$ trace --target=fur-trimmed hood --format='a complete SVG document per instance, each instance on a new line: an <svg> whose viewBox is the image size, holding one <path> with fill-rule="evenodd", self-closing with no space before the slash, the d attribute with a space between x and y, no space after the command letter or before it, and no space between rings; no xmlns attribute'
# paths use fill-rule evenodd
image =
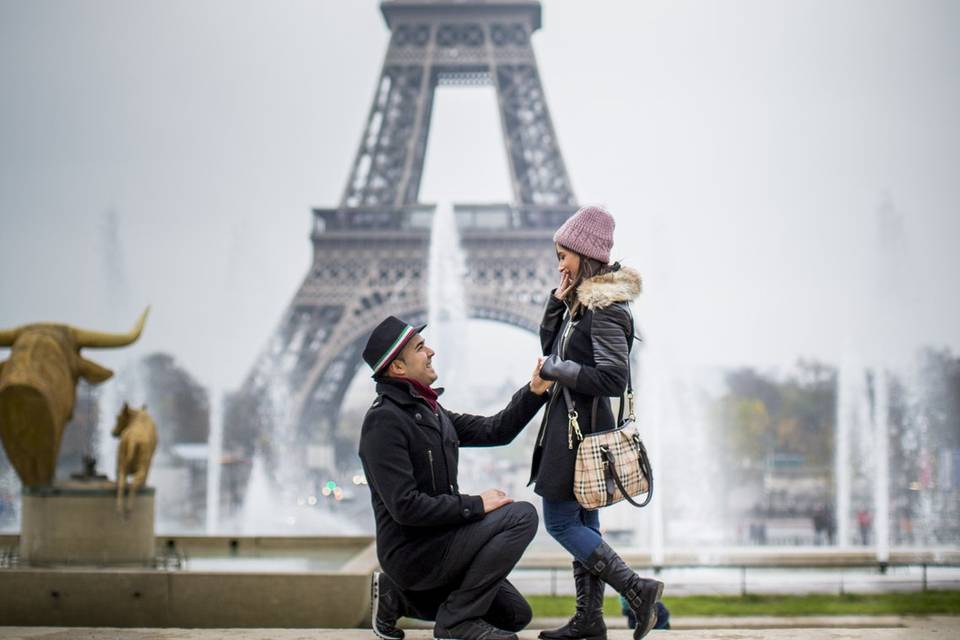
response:
<svg viewBox="0 0 960 640"><path fill-rule="evenodd" d="M642 288L642 282L640 274L634 269L622 266L619 270L595 276L582 282L577 289L577 300L588 309L604 308L618 302L631 302L640 295Z"/></svg>

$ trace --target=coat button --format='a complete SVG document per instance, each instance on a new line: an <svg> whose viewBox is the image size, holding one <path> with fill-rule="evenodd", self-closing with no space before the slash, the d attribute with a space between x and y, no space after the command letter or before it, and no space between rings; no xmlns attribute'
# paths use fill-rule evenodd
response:
<svg viewBox="0 0 960 640"><path fill-rule="evenodd" d="M464 508L462 514L463 512L464 517L469 517L471 514L471 510L468 508Z"/></svg>
<svg viewBox="0 0 960 640"><path fill-rule="evenodd" d="M415 415L415 419L417 420L421 420L422 418L422 414L420 413L416 413Z"/></svg>

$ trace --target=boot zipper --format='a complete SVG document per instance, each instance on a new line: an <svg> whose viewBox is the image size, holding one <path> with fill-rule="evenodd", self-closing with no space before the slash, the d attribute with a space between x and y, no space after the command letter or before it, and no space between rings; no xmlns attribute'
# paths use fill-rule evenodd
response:
<svg viewBox="0 0 960 640"><path fill-rule="evenodd" d="M428 449L427 452L430 466L432 487L434 492L437 492L436 484L434 464L434 460L433 456L432 449Z"/></svg>

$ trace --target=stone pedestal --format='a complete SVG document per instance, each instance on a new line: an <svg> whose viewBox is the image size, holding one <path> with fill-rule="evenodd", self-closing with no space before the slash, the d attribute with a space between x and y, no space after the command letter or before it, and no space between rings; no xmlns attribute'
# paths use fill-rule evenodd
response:
<svg viewBox="0 0 960 640"><path fill-rule="evenodd" d="M151 566L154 560L154 488L143 487L136 495L132 511L122 515L116 511L116 487L110 482L80 482L46 487L24 487L22 493L22 507L20 549L20 561L27 565L128 565Z"/></svg>

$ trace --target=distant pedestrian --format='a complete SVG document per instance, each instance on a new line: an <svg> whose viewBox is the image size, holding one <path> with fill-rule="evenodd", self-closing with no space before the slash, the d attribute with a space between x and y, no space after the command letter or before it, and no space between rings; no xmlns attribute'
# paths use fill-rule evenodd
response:
<svg viewBox="0 0 960 640"><path fill-rule="evenodd" d="M872 520L870 512L865 509L860 509L857 513L857 518L861 539L861 544L865 546L869 545L869 537Z"/></svg>
<svg viewBox="0 0 960 640"><path fill-rule="evenodd" d="M657 602L657 623L653 628L656 630L668 630L671 628L670 623L670 613L666 606L661 602ZM621 611L626 618L628 629L636 629L636 618L632 609L625 598L621 595L620 599Z"/></svg>
<svg viewBox="0 0 960 640"><path fill-rule="evenodd" d="M821 506L816 508L812 516L812 521L815 535L814 536L814 545L820 545L824 544L826 535L826 509Z"/></svg>
<svg viewBox="0 0 960 640"><path fill-rule="evenodd" d="M825 516L825 525L829 545L834 545L836 541L836 519L832 509L826 509Z"/></svg>

